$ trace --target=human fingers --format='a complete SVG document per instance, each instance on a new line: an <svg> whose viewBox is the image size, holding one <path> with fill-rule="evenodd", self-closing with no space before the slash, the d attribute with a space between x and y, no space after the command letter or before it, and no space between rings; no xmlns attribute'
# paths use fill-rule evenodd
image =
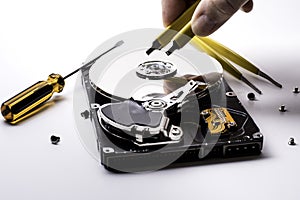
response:
<svg viewBox="0 0 300 200"><path fill-rule="evenodd" d="M242 7L247 11L252 9L253 5L252 0L248 1L249 0L202 0L199 4L194 13L192 20L192 29L195 34L201 36L205 36L209 35L215 31L221 26L235 13Z"/></svg>
<svg viewBox="0 0 300 200"><path fill-rule="evenodd" d="M254 1L250 0L244 4L241 8L241 10L242 10L247 13L251 11L253 8L253 2Z"/></svg>
<svg viewBox="0 0 300 200"><path fill-rule="evenodd" d="M165 27L169 25L193 3L196 1L194 0L163 0L161 1L162 7L162 13L163 23Z"/></svg>

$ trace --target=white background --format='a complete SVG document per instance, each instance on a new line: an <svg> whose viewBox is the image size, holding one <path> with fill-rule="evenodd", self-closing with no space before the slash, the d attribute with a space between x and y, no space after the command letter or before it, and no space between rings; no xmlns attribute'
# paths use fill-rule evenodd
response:
<svg viewBox="0 0 300 200"><path fill-rule="evenodd" d="M245 72L247 77L263 90L264 95L257 95L258 101L248 102L246 95L252 90L247 86L226 75L227 79L260 128L265 137L263 153L260 159L247 161L197 166L139 174L113 174L108 172L93 159L83 147L75 129L72 112L72 95L75 76L69 79L60 99L54 106L16 126L11 126L2 121L0 123L0 199L26 199L30 200L49 199L194 199L300 199L300 174L299 166L300 145L291 147L287 144L289 137L293 135L300 144L300 131L298 127L300 118L300 96L292 93L293 86L300 85L300 54L299 3L295 0L280 1L276 0L255 1L254 11L248 14L239 12L228 23L212 36L246 57L283 84L285 88L279 89L265 81ZM99 44L112 36L128 30L140 28L162 28L160 1L132 0L125 1L81 0L57 0L45 1L29 0L25 1L17 0L4 1L0 0L0 56L1 78L0 102L3 102L21 90L39 80L46 79L51 72L66 74L80 65ZM52 134L61 136L61 142L58 146L51 145L49 139ZM289 112L279 114L278 107L285 103Z"/></svg>

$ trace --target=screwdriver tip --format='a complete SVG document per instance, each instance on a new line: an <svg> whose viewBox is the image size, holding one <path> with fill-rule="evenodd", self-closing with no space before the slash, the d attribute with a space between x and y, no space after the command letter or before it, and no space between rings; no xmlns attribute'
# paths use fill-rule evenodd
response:
<svg viewBox="0 0 300 200"><path fill-rule="evenodd" d="M256 86L252 85L253 86L249 85L251 88L259 94L262 95L262 91L257 88Z"/></svg>
<svg viewBox="0 0 300 200"><path fill-rule="evenodd" d="M123 42L125 41L122 40L118 41L115 45L115 47L121 46L121 45L125 43Z"/></svg>
<svg viewBox="0 0 300 200"><path fill-rule="evenodd" d="M180 49L180 47L176 41L173 41L173 44L171 48L167 51L166 52L166 53L168 56L172 54L175 50Z"/></svg>
<svg viewBox="0 0 300 200"><path fill-rule="evenodd" d="M157 40L157 39L153 41L152 45L146 52L147 55L150 55L154 50L161 49L163 47L161 43Z"/></svg>
<svg viewBox="0 0 300 200"><path fill-rule="evenodd" d="M172 51L169 50L165 52L168 56L172 54Z"/></svg>
<svg viewBox="0 0 300 200"><path fill-rule="evenodd" d="M149 48L146 52L147 55L150 55L155 49L151 47L152 48Z"/></svg>
<svg viewBox="0 0 300 200"><path fill-rule="evenodd" d="M273 82L271 81L273 84L280 88L284 87L282 85L282 84L279 83L275 81Z"/></svg>
<svg viewBox="0 0 300 200"><path fill-rule="evenodd" d="M166 54L169 56L177 49L173 46L167 51L166 50Z"/></svg>
<svg viewBox="0 0 300 200"><path fill-rule="evenodd" d="M260 72L259 70L258 75L268 80L276 86L280 88L282 88L282 84L280 84L280 83L276 81L268 75L265 73L261 71Z"/></svg>
<svg viewBox="0 0 300 200"><path fill-rule="evenodd" d="M255 91L259 94L261 95L262 93L262 91L260 90L253 84L243 76L242 75L241 80L244 82Z"/></svg>

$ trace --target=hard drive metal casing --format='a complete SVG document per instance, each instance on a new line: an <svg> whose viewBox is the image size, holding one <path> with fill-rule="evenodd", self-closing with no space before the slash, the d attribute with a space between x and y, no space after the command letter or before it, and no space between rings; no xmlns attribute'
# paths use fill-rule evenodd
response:
<svg viewBox="0 0 300 200"><path fill-rule="evenodd" d="M120 100L112 98L109 94L101 93L93 88L90 83L89 76L89 70L82 70L82 84L88 98L90 109L90 119L97 136L98 149L102 165L108 170L116 172L133 172L160 169L161 168L196 165L203 163L218 162L222 162L230 160L229 158L237 158L240 160L248 159L260 154L263 147L263 136L251 116L250 116L225 80L223 78L223 82L226 92L226 103L228 109L237 111L245 114L246 121L233 113L231 113L235 120L238 126L243 126L243 132L236 134L233 132L234 137L229 136L224 138L220 137L217 142L212 144L208 143L199 142L195 139L192 143L187 146L184 142L175 145L171 145L161 150L150 147L137 147L133 145L125 144L126 148L123 148L125 143L119 145L117 140L104 130L101 126L101 119L97 116L97 112L94 106L96 104L102 105L106 103L117 102ZM166 160L171 162L165 166Z"/></svg>

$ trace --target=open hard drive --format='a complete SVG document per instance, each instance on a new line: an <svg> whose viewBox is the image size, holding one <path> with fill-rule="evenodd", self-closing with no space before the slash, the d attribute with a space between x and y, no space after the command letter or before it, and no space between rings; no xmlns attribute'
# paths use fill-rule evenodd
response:
<svg viewBox="0 0 300 200"><path fill-rule="evenodd" d="M140 30L133 32L129 32L116 37L100 46L93 54L97 54L122 39L124 44L105 54L90 68L83 69L80 82L85 98L74 96L87 102L87 109L76 109L81 112L82 119L93 128L83 128L81 122L76 122L81 135L94 134L99 156L102 164L108 170L119 172L131 172L160 169L175 166L181 166L201 163L204 160L225 159L231 157L243 157L260 154L263 146L263 137L259 129L222 76L222 67L208 56L188 45L178 53L168 57L162 52L157 52L150 56L146 55L145 51L149 45L148 41L152 41L160 30Z"/></svg>

